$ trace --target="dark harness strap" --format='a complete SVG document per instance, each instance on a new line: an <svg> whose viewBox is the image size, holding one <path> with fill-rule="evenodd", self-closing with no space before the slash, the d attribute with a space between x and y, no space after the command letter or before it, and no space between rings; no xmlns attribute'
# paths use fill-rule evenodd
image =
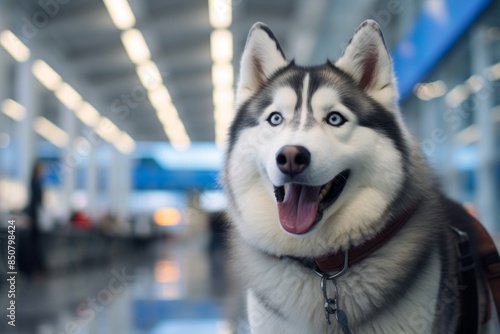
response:
<svg viewBox="0 0 500 334"><path fill-rule="evenodd" d="M488 280L488 284L497 313L498 320L500 320L500 258L495 243L488 232L480 222L476 218L474 214L470 214L472 221L472 225L474 228L475 236L477 239L481 264ZM488 301L488 316L491 316L491 306Z"/></svg>
<svg viewBox="0 0 500 334"><path fill-rule="evenodd" d="M458 256L457 266L458 282L459 286L466 286L465 290L461 290L460 301L460 316L457 328L457 334L472 334L478 332L479 318L478 290L477 289L477 278L475 268L475 263L470 244L470 240L468 234L454 227L450 227L456 236L456 249Z"/></svg>
<svg viewBox="0 0 500 334"><path fill-rule="evenodd" d="M476 271L476 265L470 243L470 239L467 233L452 226L451 228L455 235L456 243L458 285L467 287L460 292L460 315L459 322L456 334L468 334L477 333L479 328L479 306L478 277ZM496 307L498 318L500 321L500 258L494 242L489 234L479 221L475 217L471 216L472 223L474 230L474 237L477 238L477 243L479 247L480 265L485 271L488 281L488 285ZM336 270L345 264L350 265L360 261L372 253L365 250L365 245L358 247L360 256L351 259L350 257L340 258L346 255L342 252L321 258L302 258L290 256L277 256L269 255L279 259L288 258L300 262L303 266L313 269L319 269L325 272L335 269ZM413 214L414 208L395 224L388 231L384 231L384 237L377 237L384 241L390 238L404 223ZM377 247L366 247L371 250L378 249Z"/></svg>
<svg viewBox="0 0 500 334"><path fill-rule="evenodd" d="M496 248L496 246L492 238L484 227L476 218L472 216L473 225L477 240L481 262L482 267L483 267L487 277L490 292L491 292L496 309L498 318L500 321L500 257Z"/></svg>

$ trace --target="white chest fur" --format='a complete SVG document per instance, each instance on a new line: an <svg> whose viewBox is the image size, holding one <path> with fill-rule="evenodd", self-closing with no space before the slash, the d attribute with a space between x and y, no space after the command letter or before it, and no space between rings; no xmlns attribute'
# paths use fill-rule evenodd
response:
<svg viewBox="0 0 500 334"><path fill-rule="evenodd" d="M402 292L398 300L387 296L391 293L389 284L391 271L396 271L400 268L384 268L372 259L368 259L348 269L345 275L338 279L339 294L338 299L339 308L346 312L353 333L431 333L438 298L440 275L440 264L437 254L433 254L425 269L406 291ZM261 254L254 254L247 257L261 257L258 266L253 266L246 273L251 280L248 296L249 321L253 333L274 333L326 333L326 321L323 306L323 297L320 285L320 278L308 269L295 265L289 260L276 261ZM333 321L327 333L341 333L339 326ZM329 285L329 296L334 296L333 285Z"/></svg>

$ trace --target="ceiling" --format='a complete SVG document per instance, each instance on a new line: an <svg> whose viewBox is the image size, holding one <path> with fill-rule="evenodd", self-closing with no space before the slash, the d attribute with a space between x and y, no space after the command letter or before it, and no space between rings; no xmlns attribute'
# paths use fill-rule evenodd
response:
<svg viewBox="0 0 500 334"><path fill-rule="evenodd" d="M45 60L88 101L136 141L168 141L167 137L153 107L145 95L136 72L136 67L127 54L120 38L121 31L114 25L102 0L58 0L44 2L58 5L44 10L37 0L7 0L7 9L9 13L7 26L31 49L32 58ZM136 18L136 27L142 32L151 52L151 59L156 63L189 137L192 142L214 141L215 136L212 94L213 88L211 75L212 63L210 48L210 35L213 30L208 16L208 0L128 0ZM233 35L233 66L237 77L239 56L241 55L249 28L258 20L268 24L280 41L285 52L299 63L306 64L322 62L328 57L337 57L355 28L374 7L380 6L380 1L338 2L323 0L302 1L298 0L232 0L232 24L229 28ZM51 92L40 88L40 114L57 124L61 123L59 102ZM34 22L39 19L38 25L29 27L27 22Z"/></svg>

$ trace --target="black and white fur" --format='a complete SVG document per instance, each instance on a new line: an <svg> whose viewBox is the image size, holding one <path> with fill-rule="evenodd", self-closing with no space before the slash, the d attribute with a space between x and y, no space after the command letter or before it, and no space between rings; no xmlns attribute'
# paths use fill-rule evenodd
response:
<svg viewBox="0 0 500 334"><path fill-rule="evenodd" d="M414 214L396 236L364 261L352 266L338 279L340 308L346 312L352 333L454 333L458 319L460 289L456 280L456 266L452 236L449 230L451 210L460 217L463 209L447 200L438 190L419 148L404 124L397 104L398 97L391 59L384 43L380 28L376 22L369 20L360 25L340 59L320 66L304 67L287 61L272 31L262 23L255 24L250 32L242 58L236 101L237 112L231 127L222 182L229 200L228 212L233 225L232 248L236 265L248 287L248 319L253 333L341 333L335 322L327 329L319 278L313 271L290 257L312 258L356 246L374 237L385 225L388 220L416 206ZM324 211L321 221L305 234L297 235L287 232L280 226L273 187L291 182L276 165L276 152L285 145L302 145L311 152L311 165L293 181L313 185L324 185L346 168L352 172L338 200ZM333 110L340 112L347 121L341 127L333 127L325 122L325 116ZM269 115L277 110L283 117L283 123L272 127L268 121Z"/></svg>

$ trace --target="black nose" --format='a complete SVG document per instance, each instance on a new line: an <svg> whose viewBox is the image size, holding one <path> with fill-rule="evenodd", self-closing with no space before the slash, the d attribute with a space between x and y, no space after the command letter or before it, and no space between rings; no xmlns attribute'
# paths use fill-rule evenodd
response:
<svg viewBox="0 0 500 334"><path fill-rule="evenodd" d="M287 175L292 176L299 174L309 166L311 160L311 156L309 151L305 147L292 145L288 145L281 148L278 152L276 156L276 161L280 171Z"/></svg>

